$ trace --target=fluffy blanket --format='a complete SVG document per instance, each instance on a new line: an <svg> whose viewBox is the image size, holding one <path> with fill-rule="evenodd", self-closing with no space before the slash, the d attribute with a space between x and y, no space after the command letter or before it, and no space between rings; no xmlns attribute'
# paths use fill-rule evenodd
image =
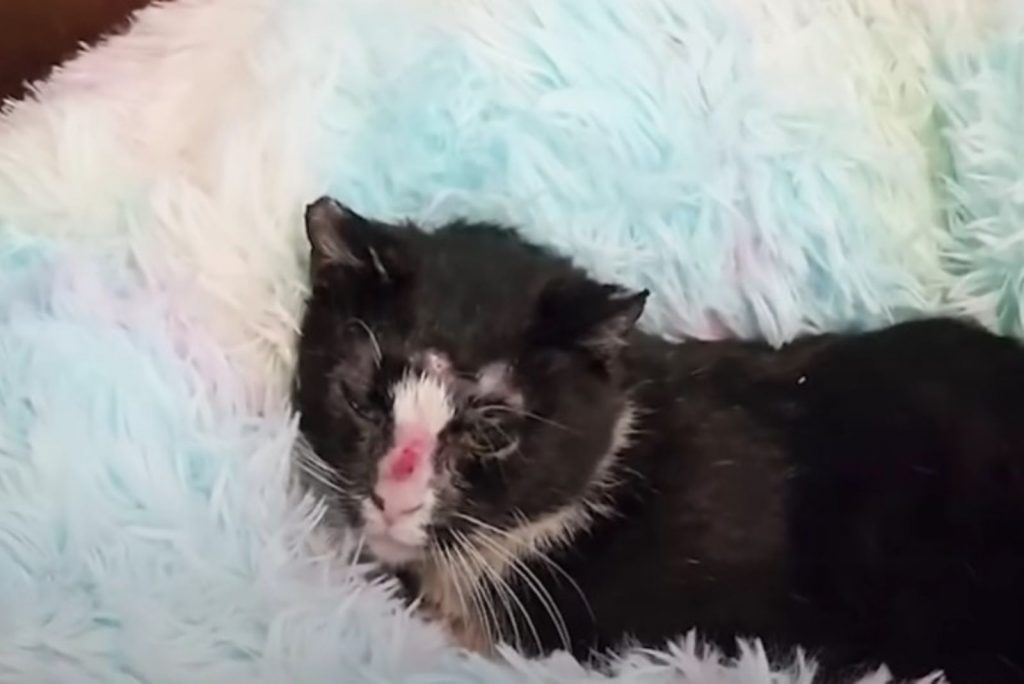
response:
<svg viewBox="0 0 1024 684"><path fill-rule="evenodd" d="M802 332L873 326L922 312L952 311L977 317L1002 332L1024 333L1024 126L1024 5L1017 0L181 0L141 11L130 32L84 53L0 118L0 679L4 682L598 682L732 684L810 682L814 668L806 662L769 663L755 642L729 663L688 636L661 651L626 652L607 672L587 672L566 656L494 663L461 653L394 601L390 585L369 583L338 554L308 544L319 513L316 503L288 493L288 462L295 431L286 392L304 289L302 206L327 191L368 214L436 223L456 215L514 222L531 238L572 254L595 273L655 293L644 325L673 337L761 336L778 343Z"/></svg>

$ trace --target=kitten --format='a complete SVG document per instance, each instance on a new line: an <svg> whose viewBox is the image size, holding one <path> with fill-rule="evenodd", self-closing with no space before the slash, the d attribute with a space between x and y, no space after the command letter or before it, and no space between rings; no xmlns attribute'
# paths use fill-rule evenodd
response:
<svg viewBox="0 0 1024 684"><path fill-rule="evenodd" d="M761 637L777 658L802 645L834 676L886 663L898 677L920 676L942 667L954 683L1024 681L1024 350L1019 343L954 320L920 320L869 333L805 337L779 349L750 341L669 343L634 330L648 294L596 282L569 261L495 226L454 223L433 232L368 220L325 197L307 208L312 288L301 333L294 400L311 450L302 460L305 482L326 497L336 525L357 529L373 557L403 580L466 645L486 651L502 640L532 655L564 648L587 660L632 643L658 647L691 629L728 650L738 637Z"/></svg>

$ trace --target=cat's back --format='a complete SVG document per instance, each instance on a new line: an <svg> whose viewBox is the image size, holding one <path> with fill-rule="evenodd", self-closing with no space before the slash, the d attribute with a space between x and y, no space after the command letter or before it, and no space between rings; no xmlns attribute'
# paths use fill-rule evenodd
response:
<svg viewBox="0 0 1024 684"><path fill-rule="evenodd" d="M923 675L931 663L943 663L953 681L1019 681L1024 619L1011 605L1024 605L1024 349L1017 340L994 335L975 325L947 318L908 322L875 332L833 338L810 355L790 389L796 417L783 433L792 475L787 484L787 551L791 587L812 600L814 627L844 645L836 660L876 657L904 673Z"/></svg>
<svg viewBox="0 0 1024 684"><path fill-rule="evenodd" d="M886 660L901 673L921 674L937 661L961 676L984 673L994 681L1012 681L1024 632L1024 618L1016 607L1024 603L1024 350L1019 342L955 320L935 319L909 322L867 333L808 337L776 350L757 343L668 343L641 340L634 366L638 373L637 392L648 411L633 454L650 483L644 505L636 507L636 551L648 564L636 563L638 583L676 596L659 604L667 615L689 613L693 623L720 634L758 634L771 643L804 643L829 665ZM647 619L613 607L623 622Z"/></svg>
<svg viewBox="0 0 1024 684"><path fill-rule="evenodd" d="M873 466L890 475L900 466L916 474L911 481L942 482L950 494L976 491L985 500L998 489L1011 489L1010 501L1024 504L1024 346L1016 339L995 335L971 323L948 319L932 319L905 323L874 332L833 338L809 357L795 378L780 378L783 383L790 380L792 401L798 408L798 419L788 437L802 467L845 465L844 455L853 461L848 466L866 472Z"/></svg>
<svg viewBox="0 0 1024 684"><path fill-rule="evenodd" d="M882 399L877 394L883 389L896 389L899 397L947 396L953 392L959 393L961 401L978 401L984 406L994 408L1020 395L1021 380L1024 376L1024 348L1018 340L994 334L971 322L948 318L933 318L906 322L879 330L851 335L831 335L808 365L805 381L810 383L805 389L817 388L816 393L831 391L845 393L849 399Z"/></svg>
<svg viewBox="0 0 1024 684"><path fill-rule="evenodd" d="M871 332L804 337L780 349L745 342L667 344L656 340L641 344L637 393L646 408L645 439L637 444L637 456L661 483L677 484L684 496L692 495L696 474L705 475L720 492L742 480L741 497L755 497L761 484L786 496L787 515L793 516L796 502L812 501L822 522L829 512L852 517L878 505L872 516L893 515L923 521L917 531L936 535L935 524L948 531L961 524L979 528L976 537L992 538L991 529L1022 544L1020 554L1024 564L1024 346L1016 339L996 335L972 323L940 318L907 322Z"/></svg>

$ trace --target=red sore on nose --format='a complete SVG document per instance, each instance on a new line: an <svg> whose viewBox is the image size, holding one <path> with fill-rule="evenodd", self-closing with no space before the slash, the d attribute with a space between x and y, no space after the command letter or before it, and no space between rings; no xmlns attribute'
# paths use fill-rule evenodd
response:
<svg viewBox="0 0 1024 684"><path fill-rule="evenodd" d="M408 479L417 469L422 458L424 449L422 444L418 442L412 442L400 447L399 451L396 455L388 471L389 478L396 481L402 481Z"/></svg>

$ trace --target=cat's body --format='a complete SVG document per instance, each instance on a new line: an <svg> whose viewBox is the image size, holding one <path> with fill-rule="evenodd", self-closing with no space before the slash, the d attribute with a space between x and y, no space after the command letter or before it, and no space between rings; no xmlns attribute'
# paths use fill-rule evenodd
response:
<svg viewBox="0 0 1024 684"><path fill-rule="evenodd" d="M954 682L1024 681L1024 522L1024 353L1018 344L952 321L921 321L863 335L808 338L779 350L749 344L692 342L677 346L641 337L625 354L632 400L637 409L636 433L619 457L631 470L612 507L616 514L596 521L570 545L548 554L578 587L540 563L531 564L561 607L578 654L595 644L614 647L625 633L648 645L691 627L727 646L736 635L759 636L778 654L800 643L831 670L883 662L902 675L922 675L944 666ZM525 586L522 591L548 645L559 641L545 609ZM587 595L589 606L582 606L577 590Z"/></svg>
<svg viewBox="0 0 1024 684"><path fill-rule="evenodd" d="M801 645L834 673L886 663L900 676L916 676L943 667L954 682L1024 681L1024 347L967 324L946 320L911 322L873 333L808 337L780 349L743 341L670 343L632 330L645 298L592 282L568 262L522 242L509 232L485 226L451 226L433 234L368 222L324 200L310 210L314 290L303 331L296 399L304 433L320 458L305 465L347 523L366 534L371 551L423 595L424 605L468 644L485 650L498 638L534 654L568 646L581 658L634 643L657 647L692 629L728 648L736 636L761 638L780 657Z"/></svg>

